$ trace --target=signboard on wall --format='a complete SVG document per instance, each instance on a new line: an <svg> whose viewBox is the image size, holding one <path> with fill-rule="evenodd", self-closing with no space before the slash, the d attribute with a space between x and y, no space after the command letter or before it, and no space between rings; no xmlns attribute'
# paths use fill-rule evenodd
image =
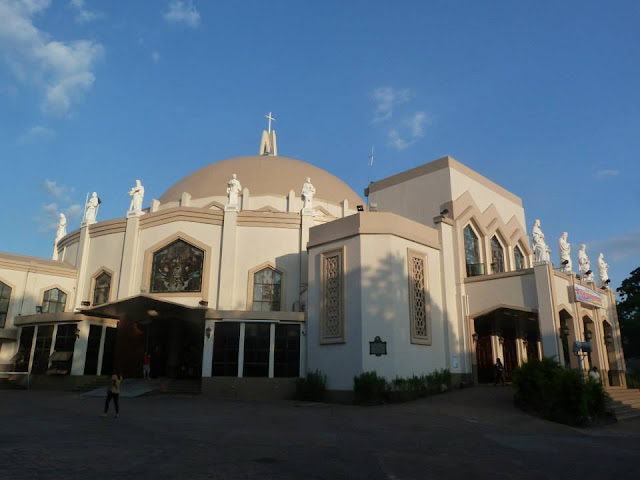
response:
<svg viewBox="0 0 640 480"><path fill-rule="evenodd" d="M598 307L603 308L603 296L597 292L582 286L578 285L574 285L575 295L577 301L589 304Z"/></svg>

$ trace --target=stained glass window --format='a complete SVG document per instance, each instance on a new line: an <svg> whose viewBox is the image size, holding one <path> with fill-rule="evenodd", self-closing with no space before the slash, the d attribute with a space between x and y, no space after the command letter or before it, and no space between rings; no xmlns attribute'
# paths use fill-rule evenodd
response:
<svg viewBox="0 0 640 480"><path fill-rule="evenodd" d="M153 257L150 291L154 293L187 292L200 292L202 287L202 274L204 259L204 251L193 246L182 240L176 241L156 252Z"/></svg>
<svg viewBox="0 0 640 480"><path fill-rule="evenodd" d="M517 245L514 249L515 267L516 270L520 270L526 268L525 265L525 260L524 256L522 252L518 246Z"/></svg>
<svg viewBox="0 0 640 480"><path fill-rule="evenodd" d="M463 231L464 237L464 242L465 254L467 269L467 276L484 275L484 265L480 263L479 244L478 238L470 225L467 225Z"/></svg>
<svg viewBox="0 0 640 480"><path fill-rule="evenodd" d="M66 306L67 294L58 289L59 288L55 288L45 291L43 298L42 311L44 313L63 312Z"/></svg>
<svg viewBox="0 0 640 480"><path fill-rule="evenodd" d="M253 295L252 309L255 311L281 311L281 299L282 277L281 273L268 267L259 271L254 274Z"/></svg>
<svg viewBox="0 0 640 480"><path fill-rule="evenodd" d="M497 273L504 272L505 270L504 251L502 246L495 235L491 239L491 246L492 262L491 267L492 273Z"/></svg>
<svg viewBox="0 0 640 480"><path fill-rule="evenodd" d="M94 292L93 299L93 305L100 305L108 302L109 300L111 281L111 275L106 272L102 272L96 277L95 282Z"/></svg>
<svg viewBox="0 0 640 480"><path fill-rule="evenodd" d="M11 292L11 288L7 285L0 281L0 328L3 328L5 325L8 312Z"/></svg>

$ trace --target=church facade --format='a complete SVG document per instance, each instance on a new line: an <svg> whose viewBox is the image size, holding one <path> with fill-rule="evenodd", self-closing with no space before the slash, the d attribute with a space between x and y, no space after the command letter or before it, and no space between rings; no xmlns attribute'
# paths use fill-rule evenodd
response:
<svg viewBox="0 0 640 480"><path fill-rule="evenodd" d="M201 379L203 392L229 393L230 389L256 384L276 388L317 369L327 376L328 390L350 392L354 375L373 370L390 379L449 368L456 382L479 383L493 381L493 365L500 357L508 380L514 368L529 359L548 355L569 368L597 366L606 385L623 385L625 368L613 292L609 288L602 258L597 282L582 248L578 275L572 271L566 234L558 267L554 269L539 221L535 224L531 246L521 199L448 156L368 185L366 202L342 181L314 165L277 155L275 131L263 132L259 155L234 158L210 164L180 180L143 210L144 188L139 180L130 191L132 201L126 217L98 222L99 198L88 199L82 227L67 234L62 216L52 260L0 252L0 369L58 378L84 379L121 369L126 377L141 377L144 354L151 355L151 377ZM574 342L589 342L590 350L584 346L574 354Z"/></svg>

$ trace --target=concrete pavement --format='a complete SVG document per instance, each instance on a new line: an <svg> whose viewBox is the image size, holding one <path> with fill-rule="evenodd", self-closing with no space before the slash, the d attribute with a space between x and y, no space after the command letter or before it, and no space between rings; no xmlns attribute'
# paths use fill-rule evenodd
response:
<svg viewBox="0 0 640 480"><path fill-rule="evenodd" d="M474 388L440 395L405 404L363 407L292 402L266 403L214 400L206 397L169 395L121 399L121 418L99 418L104 399L63 392L29 391L0 391L0 459L0 478L15 479L123 478L228 479L339 479L513 478L522 479L563 478L639 478L638 461L640 457L640 421L592 429L578 429L548 422L524 414L512 406L510 388Z"/></svg>

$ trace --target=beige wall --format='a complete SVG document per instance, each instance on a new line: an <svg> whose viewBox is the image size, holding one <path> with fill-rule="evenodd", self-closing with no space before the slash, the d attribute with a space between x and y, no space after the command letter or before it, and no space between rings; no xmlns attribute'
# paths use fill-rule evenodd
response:
<svg viewBox="0 0 640 480"><path fill-rule="evenodd" d="M370 204L377 204L378 211L393 212L415 221L431 226L433 225L433 218L440 214L440 206L452 199L451 188L450 171L443 168L422 176L409 179L403 182L375 192L370 194Z"/></svg>
<svg viewBox="0 0 640 480"><path fill-rule="evenodd" d="M479 281L480 277L474 277L473 281L464 283L469 302L469 315L473 317L477 313L487 313L492 309L502 306L528 310L537 310L538 306L534 276L532 269L514 274L498 275L494 277L486 277Z"/></svg>
<svg viewBox="0 0 640 480"><path fill-rule="evenodd" d="M114 294L117 292L117 283L120 277L119 272L122 260L122 255L124 239L124 232L94 237L90 238L89 254L87 258L87 266L85 278L81 279L83 283L83 298L79 300L93 302L92 277L105 268L109 270L115 274L112 280L111 288ZM111 298L115 298L115 295Z"/></svg>
<svg viewBox="0 0 640 480"><path fill-rule="evenodd" d="M235 285L233 299L234 309L247 310L249 271L257 266L266 262L271 262L279 269L284 271L286 276L284 303L282 307L282 311L291 311L292 303L299 300L300 278L300 269L299 246L300 231L298 229L282 228L250 227L238 227L237 236L236 265Z"/></svg>

